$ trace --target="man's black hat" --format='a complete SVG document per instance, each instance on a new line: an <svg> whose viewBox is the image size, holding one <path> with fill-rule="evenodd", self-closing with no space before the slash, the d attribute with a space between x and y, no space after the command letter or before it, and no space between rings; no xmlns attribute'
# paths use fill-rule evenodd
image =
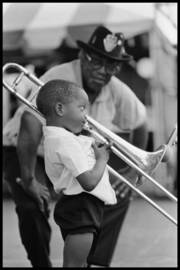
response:
<svg viewBox="0 0 180 270"><path fill-rule="evenodd" d="M134 58L130 55L126 53L124 46L125 39L123 33L113 33L109 30L103 26L100 26L95 29L87 44L82 41L77 41L78 46L86 51L93 52L104 56L112 60L121 61L129 61L133 59Z"/></svg>

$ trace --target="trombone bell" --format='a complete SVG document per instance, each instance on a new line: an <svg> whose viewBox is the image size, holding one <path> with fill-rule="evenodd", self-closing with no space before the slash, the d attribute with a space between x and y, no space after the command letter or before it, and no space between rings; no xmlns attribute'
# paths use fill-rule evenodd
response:
<svg viewBox="0 0 180 270"><path fill-rule="evenodd" d="M103 126L90 117L88 115L87 118L88 122L92 125L95 130L112 142L115 147L119 150L133 162L141 169L147 173L152 174L158 166L163 158L164 155L166 150L166 146L162 145L157 151L153 152L147 152L141 149L140 149L126 141Z"/></svg>

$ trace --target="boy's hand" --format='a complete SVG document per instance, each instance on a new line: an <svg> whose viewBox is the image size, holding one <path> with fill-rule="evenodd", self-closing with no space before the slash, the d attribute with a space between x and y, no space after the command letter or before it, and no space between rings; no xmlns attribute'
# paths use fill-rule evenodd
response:
<svg viewBox="0 0 180 270"><path fill-rule="evenodd" d="M23 179L17 178L16 181L24 190L28 194L34 198L37 203L39 208L41 212L45 213L45 204L43 204L48 202L50 198L50 194L48 188L37 181L33 178L29 184L27 185L21 180Z"/></svg>
<svg viewBox="0 0 180 270"><path fill-rule="evenodd" d="M110 149L111 151L110 146L110 145L103 144L97 145L98 144L93 144L93 146L95 154L96 160L101 159L105 160L107 162L109 159Z"/></svg>

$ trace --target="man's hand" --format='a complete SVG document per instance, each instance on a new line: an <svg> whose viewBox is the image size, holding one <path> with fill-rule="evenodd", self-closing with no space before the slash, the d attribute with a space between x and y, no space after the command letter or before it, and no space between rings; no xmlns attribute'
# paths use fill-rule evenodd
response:
<svg viewBox="0 0 180 270"><path fill-rule="evenodd" d="M116 196L121 198L121 199L126 197L127 193L128 194L131 189L127 184L122 181L111 175L110 174L110 178L111 184L116 193ZM132 184L136 186L142 185L143 182L142 181L135 169L129 168L124 170L122 169L117 172L121 175Z"/></svg>
<svg viewBox="0 0 180 270"><path fill-rule="evenodd" d="M112 183L112 186L115 191L117 197L118 199L118 197L122 199L125 198L128 193L129 193L130 189L127 184L126 184L123 182L119 180L120 181L116 181L113 185Z"/></svg>
<svg viewBox="0 0 180 270"><path fill-rule="evenodd" d="M23 182L20 178L17 178L16 181L24 190L26 193L33 197L35 201L36 201L41 212L45 213L46 209L45 208L45 201L47 204L50 198L50 194L48 188L37 181L33 178L28 185Z"/></svg>

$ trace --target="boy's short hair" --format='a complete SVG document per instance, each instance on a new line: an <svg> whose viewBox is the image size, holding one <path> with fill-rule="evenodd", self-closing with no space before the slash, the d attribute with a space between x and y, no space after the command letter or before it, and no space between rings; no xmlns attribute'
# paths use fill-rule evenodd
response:
<svg viewBox="0 0 180 270"><path fill-rule="evenodd" d="M72 82L64 80L52 80L46 83L41 87L37 96L36 103L38 110L45 116L52 114L53 110L54 107L57 102L62 102L60 103L66 104L70 102L75 98L76 98L78 92L84 90L81 88L76 84Z"/></svg>

